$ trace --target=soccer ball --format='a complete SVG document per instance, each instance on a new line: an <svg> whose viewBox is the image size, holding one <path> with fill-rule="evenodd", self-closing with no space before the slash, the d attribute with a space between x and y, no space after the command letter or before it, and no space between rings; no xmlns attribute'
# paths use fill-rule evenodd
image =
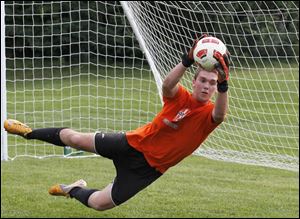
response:
<svg viewBox="0 0 300 219"><path fill-rule="evenodd" d="M212 71L215 67L215 64L218 62L214 56L214 53L217 52L221 53L221 55L224 55L227 51L227 49L224 43L219 39L215 37L205 37L198 41L196 46L193 52L193 57L195 61L196 64L201 66L203 68L208 71Z"/></svg>

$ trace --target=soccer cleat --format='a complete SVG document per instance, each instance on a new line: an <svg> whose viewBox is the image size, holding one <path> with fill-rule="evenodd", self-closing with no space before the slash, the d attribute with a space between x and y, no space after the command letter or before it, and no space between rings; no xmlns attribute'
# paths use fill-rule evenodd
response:
<svg viewBox="0 0 300 219"><path fill-rule="evenodd" d="M8 119L4 121L4 127L6 131L12 134L16 134L21 136L25 138L27 134L32 132L32 129L26 125L16 120L12 119Z"/></svg>
<svg viewBox="0 0 300 219"><path fill-rule="evenodd" d="M87 186L87 182L82 179L79 180L69 185L59 184L57 184L51 187L50 188L48 191L50 195L57 196L64 196L69 197L70 195L69 193L73 188L78 187L82 188Z"/></svg>

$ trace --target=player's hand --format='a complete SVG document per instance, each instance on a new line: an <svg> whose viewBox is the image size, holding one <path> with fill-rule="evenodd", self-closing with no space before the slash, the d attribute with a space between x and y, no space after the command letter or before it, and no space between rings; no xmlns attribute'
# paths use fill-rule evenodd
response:
<svg viewBox="0 0 300 219"><path fill-rule="evenodd" d="M192 45L187 54L185 53L183 54L182 59L182 63L185 67L189 67L194 63L194 59L193 54L195 48L199 40L201 40L203 38L209 36L206 34L202 34L199 38L197 34L196 34L195 38Z"/></svg>
<svg viewBox="0 0 300 219"><path fill-rule="evenodd" d="M198 37L197 33L193 42L192 46L189 51L188 54L189 59L194 60L193 53L196 46L200 39L201 40L203 38L208 37L208 36L207 34L203 34L199 37Z"/></svg>
<svg viewBox="0 0 300 219"><path fill-rule="evenodd" d="M230 53L227 51L222 57L221 53L217 52L214 53L214 57L218 60L218 62L216 65L215 63L215 67L218 73L218 82L221 83L226 80L227 82L229 79L229 71L230 57Z"/></svg>

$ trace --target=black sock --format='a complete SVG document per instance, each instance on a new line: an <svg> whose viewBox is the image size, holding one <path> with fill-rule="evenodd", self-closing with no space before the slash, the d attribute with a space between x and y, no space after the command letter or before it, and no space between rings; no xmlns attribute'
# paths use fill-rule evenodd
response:
<svg viewBox="0 0 300 219"><path fill-rule="evenodd" d="M30 134L29 132L26 136L27 139L36 139L48 142L49 143L60 146L66 146L61 140L59 134L62 129L66 129L64 128L43 128L39 129L34 129Z"/></svg>
<svg viewBox="0 0 300 219"><path fill-rule="evenodd" d="M69 193L71 198L75 198L76 199L86 206L89 207L91 207L88 204L88 200L91 194L92 194L97 191L100 191L96 189L87 189L79 187L76 187L72 189Z"/></svg>

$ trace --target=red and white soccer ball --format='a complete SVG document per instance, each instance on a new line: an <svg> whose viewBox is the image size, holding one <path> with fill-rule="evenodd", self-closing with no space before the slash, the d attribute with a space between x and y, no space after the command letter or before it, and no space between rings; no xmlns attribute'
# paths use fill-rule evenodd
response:
<svg viewBox="0 0 300 219"><path fill-rule="evenodd" d="M212 71L215 67L215 64L218 62L214 56L216 52L222 53L220 54L223 55L227 52L227 48L223 42L219 39L215 37L205 37L198 41L193 53L193 56L196 64L200 65L203 68L208 71Z"/></svg>

